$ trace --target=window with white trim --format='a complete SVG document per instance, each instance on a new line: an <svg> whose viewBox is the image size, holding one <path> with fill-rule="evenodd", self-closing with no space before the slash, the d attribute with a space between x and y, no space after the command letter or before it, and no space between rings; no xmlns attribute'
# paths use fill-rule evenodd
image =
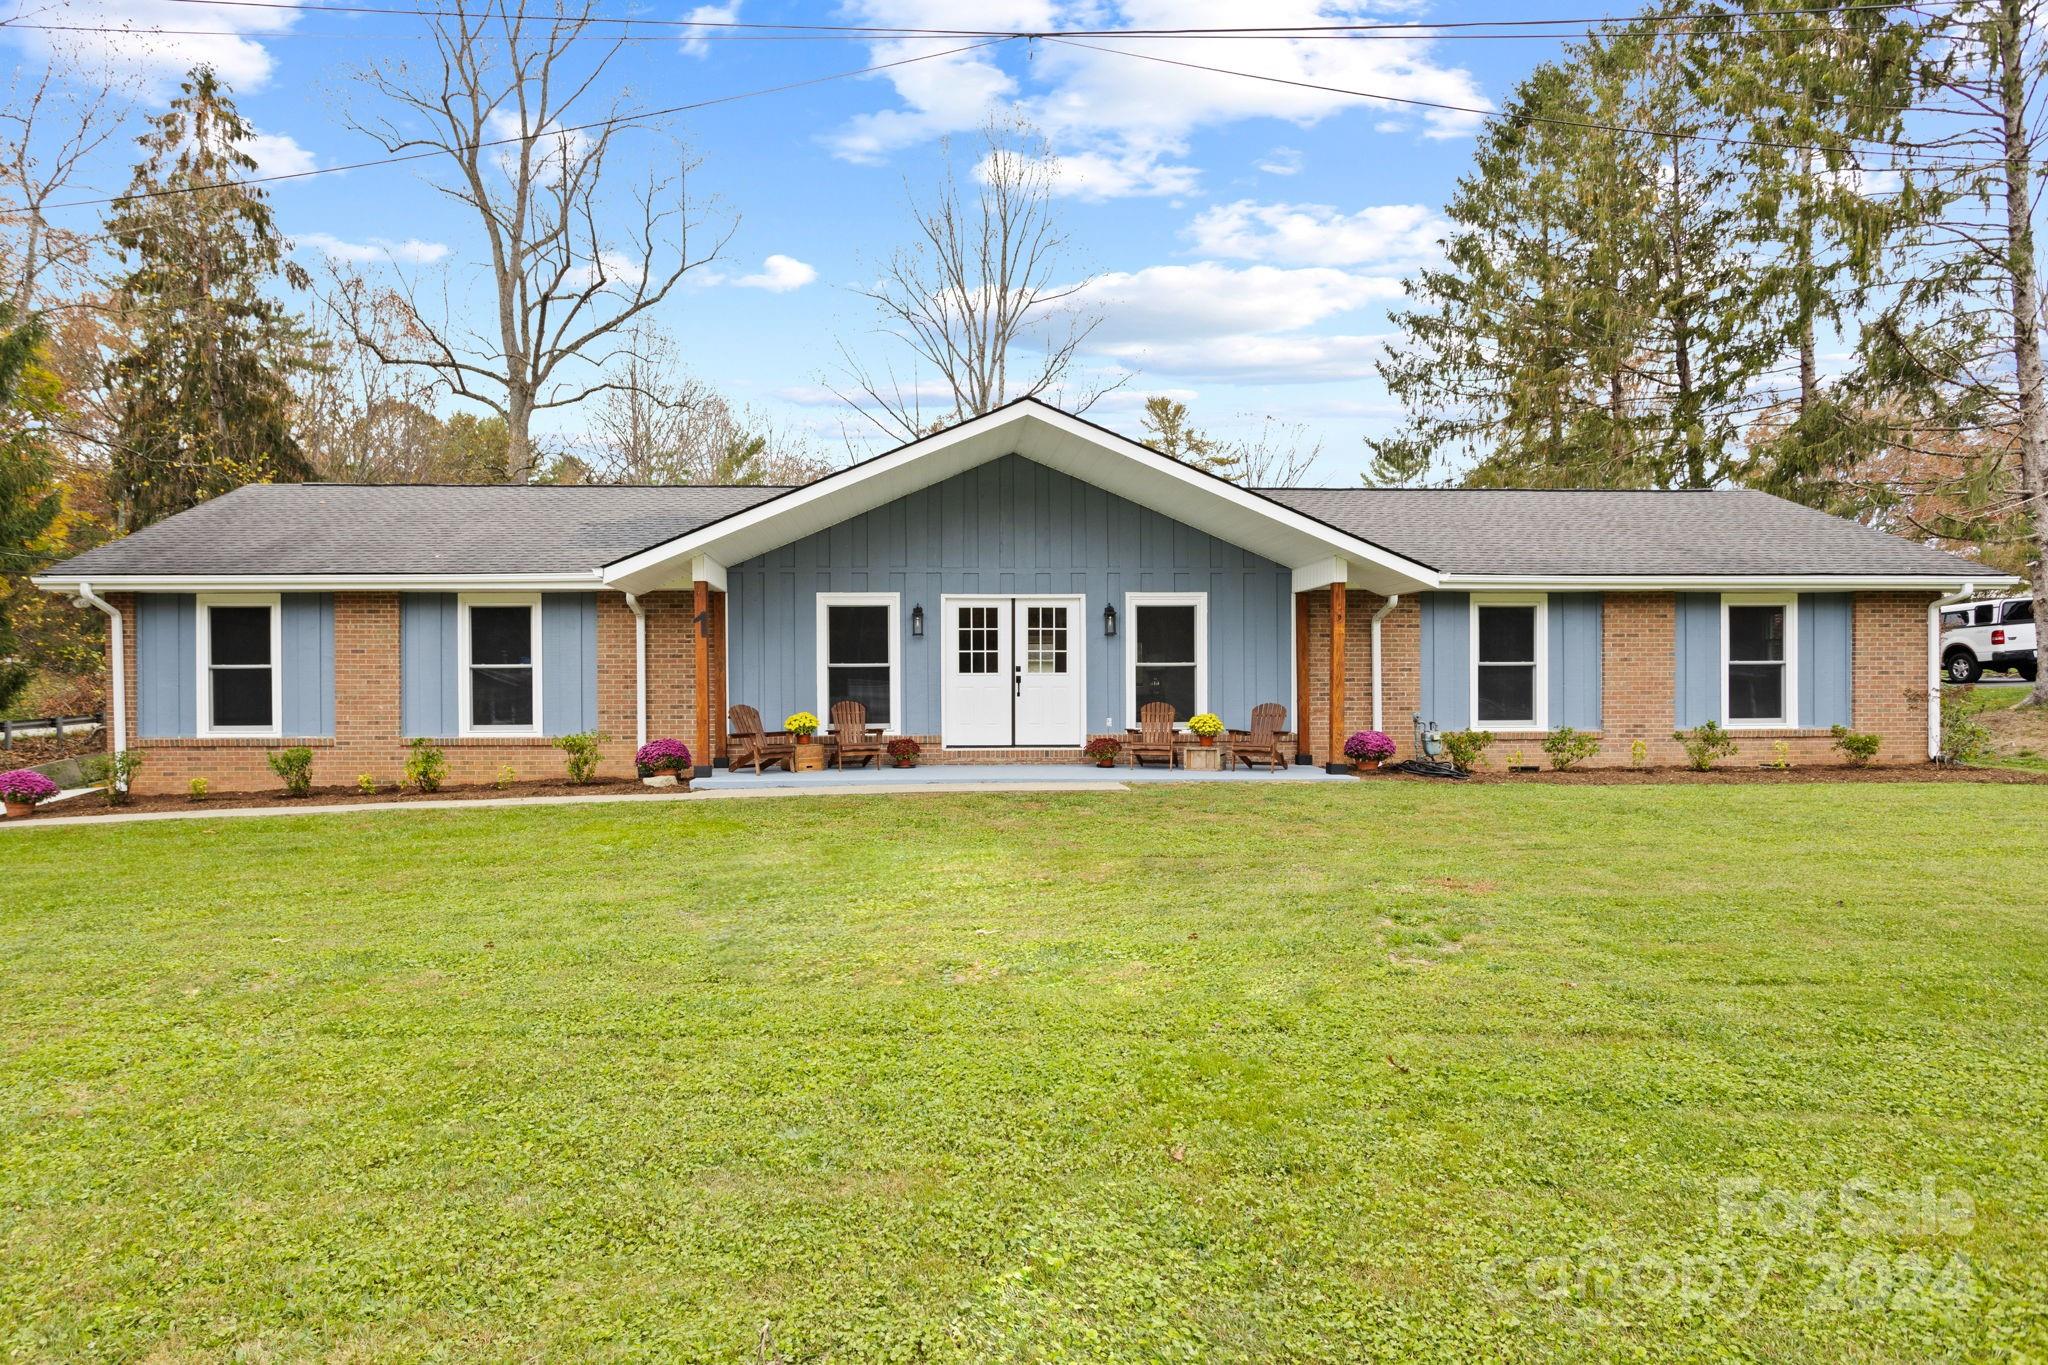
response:
<svg viewBox="0 0 2048 1365"><path fill-rule="evenodd" d="M465 594L459 601L460 735L537 735L541 733L541 669L539 643L540 600L538 594Z"/></svg>
<svg viewBox="0 0 2048 1365"><path fill-rule="evenodd" d="M1126 655L1128 724L1135 726L1140 708L1151 702L1162 701L1174 706L1176 724L1183 727L1192 716L1208 709L1206 666L1206 593L1154 593L1126 595L1126 619L1130 642Z"/></svg>
<svg viewBox="0 0 2048 1365"><path fill-rule="evenodd" d="M819 717L826 728L830 727L830 707L840 701L858 701L866 707L867 724L895 731L898 719L900 687L898 623L899 594L889 593L823 593L818 598Z"/></svg>
<svg viewBox="0 0 2048 1365"><path fill-rule="evenodd" d="M1790 595L1729 595L1723 597L1723 694L1725 723L1730 726L1790 726L1793 722L1793 700L1796 690L1796 598Z"/></svg>
<svg viewBox="0 0 2048 1365"><path fill-rule="evenodd" d="M205 736L279 736L281 732L281 692L279 598L273 594L203 596L197 600L198 620L196 643L199 669L200 733Z"/></svg>
<svg viewBox="0 0 2048 1365"><path fill-rule="evenodd" d="M1473 595L1471 607L1472 660L1471 709L1475 726L1520 729L1547 729L1547 597L1541 594Z"/></svg>

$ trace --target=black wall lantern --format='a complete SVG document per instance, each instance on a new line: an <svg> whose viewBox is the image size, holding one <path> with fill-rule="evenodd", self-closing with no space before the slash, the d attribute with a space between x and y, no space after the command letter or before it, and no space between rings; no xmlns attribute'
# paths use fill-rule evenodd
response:
<svg viewBox="0 0 2048 1365"><path fill-rule="evenodd" d="M924 613L921 603L913 606L911 618L911 633L914 638L922 638L924 634Z"/></svg>
<svg viewBox="0 0 2048 1365"><path fill-rule="evenodd" d="M1105 605L1103 617L1103 632L1106 637L1115 637L1117 633L1117 613L1112 603L1111 605Z"/></svg>

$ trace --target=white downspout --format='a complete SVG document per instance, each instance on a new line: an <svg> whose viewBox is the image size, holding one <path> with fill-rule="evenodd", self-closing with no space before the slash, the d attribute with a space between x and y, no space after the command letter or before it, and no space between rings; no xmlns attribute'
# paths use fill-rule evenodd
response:
<svg viewBox="0 0 2048 1365"><path fill-rule="evenodd" d="M1942 756L1941 739L1941 704L1943 681L1940 654L1940 615L1944 608L1974 596L1974 582L1965 582L1957 593L1939 598L1930 604L1928 616L1928 650L1929 706L1927 726L1929 760L1937 760Z"/></svg>
<svg viewBox="0 0 2048 1365"><path fill-rule="evenodd" d="M624 592L625 601L635 618L636 662L636 748L645 747L647 740L646 617L635 593Z"/></svg>
<svg viewBox="0 0 2048 1365"><path fill-rule="evenodd" d="M1397 593L1388 597L1380 608L1370 618L1371 647L1372 655L1373 729L1384 734L1382 692L1382 633L1381 628L1382 622L1399 603L1401 595Z"/></svg>
<svg viewBox="0 0 2048 1365"><path fill-rule="evenodd" d="M108 616L111 626L111 651L112 679L109 703L113 724L113 754L117 756L126 751L128 745L125 706L125 658L123 614L109 602L95 594L89 582L81 581L78 586L77 602L96 608ZM125 781L120 784L125 791Z"/></svg>

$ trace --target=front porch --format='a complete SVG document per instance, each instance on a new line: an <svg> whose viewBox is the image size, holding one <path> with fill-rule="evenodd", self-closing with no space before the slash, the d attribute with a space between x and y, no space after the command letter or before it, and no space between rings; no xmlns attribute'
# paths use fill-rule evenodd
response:
<svg viewBox="0 0 2048 1365"><path fill-rule="evenodd" d="M1191 782L1339 783L1357 780L1349 775L1331 775L1319 767L1291 766L1274 771L1244 769L1209 772L1159 766L1134 767L1126 763L1103 769L1085 762L1021 763L925 764L910 768L875 767L799 772L771 769L758 775L750 770L717 769L710 776L695 778L692 789L711 792L753 789L785 789L871 791L927 787L957 789L969 786L993 789L1084 785L1113 789L1138 783Z"/></svg>

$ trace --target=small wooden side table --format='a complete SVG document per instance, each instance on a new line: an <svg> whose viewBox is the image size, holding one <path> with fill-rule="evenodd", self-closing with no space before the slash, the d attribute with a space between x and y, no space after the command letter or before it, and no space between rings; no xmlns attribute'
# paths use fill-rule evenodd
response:
<svg viewBox="0 0 2048 1365"><path fill-rule="evenodd" d="M812 742L792 744L792 772L811 772L822 771L826 765L826 744L813 737Z"/></svg>
<svg viewBox="0 0 2048 1365"><path fill-rule="evenodd" d="M1183 768L1190 771L1203 771L1216 772L1222 770L1222 758L1224 751L1221 746L1209 746L1191 745L1182 749L1180 753Z"/></svg>

